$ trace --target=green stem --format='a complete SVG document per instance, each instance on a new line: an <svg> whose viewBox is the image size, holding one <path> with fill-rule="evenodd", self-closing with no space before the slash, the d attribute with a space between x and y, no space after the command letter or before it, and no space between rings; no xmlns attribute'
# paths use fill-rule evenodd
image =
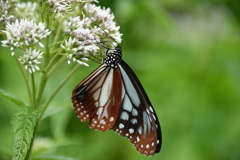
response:
<svg viewBox="0 0 240 160"><path fill-rule="evenodd" d="M36 91L35 84L34 73L31 73L32 87L32 92L33 98L32 96L33 102L33 106L36 107Z"/></svg>
<svg viewBox="0 0 240 160"><path fill-rule="evenodd" d="M54 97L62 87L70 78L74 73L80 66L80 64L77 64L75 67L69 74L61 83L52 94L46 103L43 108L43 110L40 115L38 121L40 121L43 115L49 104L52 100Z"/></svg>
<svg viewBox="0 0 240 160"><path fill-rule="evenodd" d="M51 60L49 64L47 66L44 72L42 73L41 78L41 79L38 92L37 94L36 103L39 107L41 99L46 83L46 82L48 78L52 72L65 58L64 56L58 60L58 62L52 67L51 67L53 62L55 61L58 55L57 53Z"/></svg>
<svg viewBox="0 0 240 160"><path fill-rule="evenodd" d="M36 98L36 105L39 106L41 100L42 94L44 90L47 80L47 77L45 72L43 72L41 76L40 84L38 90ZM44 68L48 65L50 56L49 51L49 36L46 37L45 50L46 54L44 56L44 61L43 68ZM48 12L46 20L47 28L49 28L49 14Z"/></svg>
<svg viewBox="0 0 240 160"><path fill-rule="evenodd" d="M45 70L46 74L48 72L51 67L53 63L57 58L59 55L58 53L56 54L55 55L50 61Z"/></svg>
<svg viewBox="0 0 240 160"><path fill-rule="evenodd" d="M14 53L14 57L17 62L18 65L21 71L24 78L28 93L29 97L30 104L33 105L33 101L31 93L31 91L28 80L27 75L25 73L23 68L16 55Z"/></svg>
<svg viewBox="0 0 240 160"><path fill-rule="evenodd" d="M51 74L56 68L56 67L64 61L66 57L64 56L60 58L56 64L52 67L51 68L47 73L47 76L48 78Z"/></svg>
<svg viewBox="0 0 240 160"><path fill-rule="evenodd" d="M45 72L43 74L42 72L40 83L37 94L36 99L36 105L39 106L40 105L40 101L42 96L42 94L44 90L47 79L47 76Z"/></svg>
<svg viewBox="0 0 240 160"><path fill-rule="evenodd" d="M28 160L31 152L34 140L36 133L37 125L35 125L34 130L33 136L31 141L30 146L26 155L25 160Z"/></svg>
<svg viewBox="0 0 240 160"><path fill-rule="evenodd" d="M49 48L56 46L54 45L58 45L62 43L62 41L57 41L59 42L55 42L48 46L51 47ZM55 38L54 37L54 39L55 39Z"/></svg>
<svg viewBox="0 0 240 160"><path fill-rule="evenodd" d="M34 128L33 138L32 138L29 150L28 150L25 160L28 160L29 157L32 149L32 144L33 146L34 139L38 126L39 123L41 119L49 104L54 97L61 88L70 78L74 73L80 66L78 63L75 67L69 74L56 89L52 94L44 106L42 111L39 117L35 127Z"/></svg>

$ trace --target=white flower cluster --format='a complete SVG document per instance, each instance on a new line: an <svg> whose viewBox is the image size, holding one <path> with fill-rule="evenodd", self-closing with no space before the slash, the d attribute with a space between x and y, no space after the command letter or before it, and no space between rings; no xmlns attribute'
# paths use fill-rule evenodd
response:
<svg viewBox="0 0 240 160"><path fill-rule="evenodd" d="M23 2L21 3L17 3L15 8L14 11L18 17L19 18L23 18L29 20L35 20L33 21L37 22L39 18L39 14L37 13L39 13L38 4L35 2L31 3L33 2Z"/></svg>
<svg viewBox="0 0 240 160"><path fill-rule="evenodd" d="M72 63L71 62L71 60L75 62L75 61L80 64L83 65L88 66L90 66L86 63L82 61L86 61L89 60L85 57L80 56L82 55L78 55L75 53L79 50L78 49L76 46L76 42L77 42L75 38L73 39L70 37L68 41L66 40L65 39L65 44L60 46L68 53L66 55L68 59L68 64Z"/></svg>
<svg viewBox="0 0 240 160"><path fill-rule="evenodd" d="M40 50L37 51L35 48L34 51L31 47L28 49L26 49L26 53L22 56L19 59L20 63L24 65L26 70L27 70L31 73L35 72L35 68L37 70L39 70L38 64L42 63L39 61L38 60L42 58L42 56L43 52L40 52Z"/></svg>
<svg viewBox="0 0 240 160"><path fill-rule="evenodd" d="M7 24L4 31L1 32L4 32L6 35L6 40L1 41L3 47L10 47L10 49L12 53L13 56L14 52L14 48L18 47L19 48L24 48L22 47L30 48L28 47L38 43L42 48L43 46L43 44L39 41L47 37L51 32L47 29L45 29L45 24L43 23L36 24L34 21L29 21L25 19L21 19L20 21L16 20L16 22Z"/></svg>
<svg viewBox="0 0 240 160"><path fill-rule="evenodd" d="M76 2L80 2L83 3L87 2L91 3L92 2L99 2L96 0L48 0L48 1L52 6L54 10L55 13L63 12L67 12L70 11L71 7L71 3L72 4Z"/></svg>
<svg viewBox="0 0 240 160"><path fill-rule="evenodd" d="M5 1L5 2L2 0L0 0L0 23L7 22L8 22L13 18L15 17L11 15L9 17L8 12L8 11L10 8L11 7L8 0Z"/></svg>
<svg viewBox="0 0 240 160"><path fill-rule="evenodd" d="M1 42L3 47L9 47L11 51L12 55L14 55L14 48L18 48L22 49L25 53L24 55L19 58L20 64L21 62L30 73L32 73L36 71L34 70L39 70L39 67L37 65L41 62L37 60L41 58L43 53L39 51L41 50L32 49L34 45L38 44L39 46L44 47L42 43L40 41L48 36L51 32L47 29L45 29L45 24L43 23L36 24L33 20L29 21L25 19L22 19L18 20L14 21L16 22L6 24L5 30L1 30L6 36L6 40L2 40Z"/></svg>
<svg viewBox="0 0 240 160"><path fill-rule="evenodd" d="M120 27L118 26L116 26L116 24L114 21L114 16L111 12L110 8L104 9L106 8L101 9L101 7L94 4L86 4L84 7L85 12L87 13L88 17L91 17L91 21L97 23L95 22L99 22L99 24L98 25L104 29L106 30L104 31L100 31L102 32L98 35L106 35L105 33L109 34L112 37L119 43L121 43L121 39L122 33L121 35L119 31ZM106 38L105 36L104 38Z"/></svg>
<svg viewBox="0 0 240 160"><path fill-rule="evenodd" d="M107 9L99 7L93 4L86 3L84 7L83 16L79 17L70 18L66 28L65 32L70 38L61 46L65 51L70 63L70 60L77 61L74 59L79 59L79 57L86 57L90 54L95 54L95 55L107 52L103 47L99 48L99 44L102 44L107 41L113 41L111 37L120 44L121 40L121 35L119 32L119 28L114 21L114 16L111 12L109 8ZM106 35L106 33L109 34L110 35ZM116 42L111 42L114 43Z"/></svg>
<svg viewBox="0 0 240 160"><path fill-rule="evenodd" d="M55 33L58 33L57 37L63 38L60 52L68 58L68 64L73 61L82 65L89 66L86 62L88 60L88 56L94 56L99 55L101 56L106 53L106 47L113 48L119 43L121 43L121 35L119 31L120 27L114 22L114 16L111 12L110 8L103 8L90 3L92 2L98 2L98 0L48 0L46 4L41 7L50 7L54 13L51 14L48 20L51 21L54 27L50 29ZM5 34L6 39L1 41L3 47L9 47L13 56L15 54L14 49L18 48L24 51L25 54L19 58L19 60L31 74L32 73L39 69L38 65L43 54L40 50L36 50L36 45L44 47L41 41L51 33L49 29L46 29L45 25L42 21L42 17L44 19L45 14L41 15L39 13L40 8L39 4L34 2L19 2L15 3L16 0L7 1L0 0L0 24L4 23L4 29L0 31ZM63 12L70 17L66 20L62 17L55 17ZM53 42L58 45L61 39L53 38ZM9 22L9 13L14 15L13 19ZM60 30L63 29L65 33L65 37L60 36L58 35L63 35ZM54 32L57 28L59 32ZM77 15L74 17L70 16L72 15ZM49 39L50 44L52 39ZM58 46L52 45L57 48ZM43 8L48 10L49 8Z"/></svg>

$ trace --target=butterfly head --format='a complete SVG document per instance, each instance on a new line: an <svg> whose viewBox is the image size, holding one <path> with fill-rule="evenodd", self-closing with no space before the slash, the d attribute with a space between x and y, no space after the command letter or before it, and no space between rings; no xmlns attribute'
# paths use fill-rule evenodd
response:
<svg viewBox="0 0 240 160"><path fill-rule="evenodd" d="M117 46L113 52L111 52L107 53L106 57L103 59L103 63L104 63L108 66L112 68L116 68L118 67L118 63L120 63L122 59L122 53L121 55L122 50L120 46Z"/></svg>

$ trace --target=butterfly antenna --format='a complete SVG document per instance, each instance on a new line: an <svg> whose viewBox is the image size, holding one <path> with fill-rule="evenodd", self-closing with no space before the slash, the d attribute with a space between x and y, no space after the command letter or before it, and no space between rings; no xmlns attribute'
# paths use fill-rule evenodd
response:
<svg viewBox="0 0 240 160"><path fill-rule="evenodd" d="M92 55L94 58L98 59L96 60L92 58L91 58L88 56L84 57L87 58L88 58L88 59L93 61L99 64L103 64L98 61L97 60L101 60L100 61L102 60Z"/></svg>
<svg viewBox="0 0 240 160"><path fill-rule="evenodd" d="M100 61L101 61L101 59L95 56L91 53L90 54L91 56Z"/></svg>
<svg viewBox="0 0 240 160"><path fill-rule="evenodd" d="M110 33L107 33L103 28L96 24L94 25L102 29L103 31L104 33L105 31L105 34L109 36L112 40L118 44L118 43L113 37L108 34ZM117 47L115 45L112 46ZM112 44L113 44L113 43L112 42Z"/></svg>
<svg viewBox="0 0 240 160"><path fill-rule="evenodd" d="M103 47L103 48L107 49L106 54L107 55L109 50L113 50L103 45L102 43L97 41L95 37L93 38L96 40L97 44ZM115 46L114 45L114 47L115 47Z"/></svg>

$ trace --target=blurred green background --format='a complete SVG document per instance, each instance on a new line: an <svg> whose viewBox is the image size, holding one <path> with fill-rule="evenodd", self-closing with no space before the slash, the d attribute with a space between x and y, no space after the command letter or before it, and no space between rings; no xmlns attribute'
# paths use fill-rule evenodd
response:
<svg viewBox="0 0 240 160"><path fill-rule="evenodd" d="M159 154L149 157L139 154L128 140L111 131L103 133L89 129L87 123L81 123L75 114L71 102L71 94L74 87L78 83L97 67L96 63L90 61L90 67L81 67L62 89L52 102L39 126L32 155L37 159L47 159L44 157L53 157L50 159L72 159L95 160L128 160L132 159L141 160L224 160L240 160L240 154L240 0L151 0L104 0L100 1L100 5L110 7L116 16L115 20L120 22L123 39L123 58L136 73L145 89L158 115L162 129L163 139L162 149ZM8 49L0 47L0 71L1 75L0 88L5 90L24 100L28 100L23 78L15 61ZM0 96L0 159L11 159L13 139L11 128L11 119L18 107ZM74 65L64 64L49 81L44 97L46 99L70 71Z"/></svg>

